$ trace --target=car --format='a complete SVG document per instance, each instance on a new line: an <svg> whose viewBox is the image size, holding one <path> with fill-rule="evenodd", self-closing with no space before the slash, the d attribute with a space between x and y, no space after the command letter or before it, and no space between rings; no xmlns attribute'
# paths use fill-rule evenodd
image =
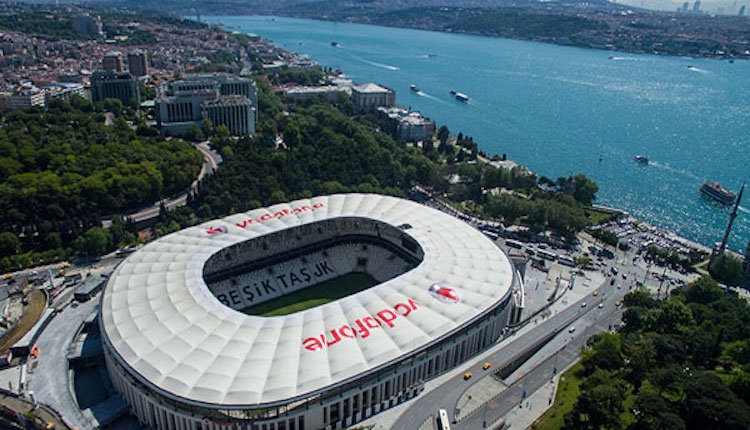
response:
<svg viewBox="0 0 750 430"><path fill-rule="evenodd" d="M568 331L569 333L573 333L576 330L574 326L571 326Z"/></svg>
<svg viewBox="0 0 750 430"><path fill-rule="evenodd" d="M592 294L593 296L597 296L598 294L598 290L595 290Z"/></svg>
<svg viewBox="0 0 750 430"><path fill-rule="evenodd" d="M71 264L67 262L63 262L61 265L62 270L63 269L68 268L72 265Z"/></svg>
<svg viewBox="0 0 750 430"><path fill-rule="evenodd" d="M627 279L627 275L626 273L622 273L622 277L623 279Z"/></svg>
<svg viewBox="0 0 750 430"><path fill-rule="evenodd" d="M621 303L620 301L616 301L615 304L615 306L619 307L620 305L621 307Z"/></svg>
<svg viewBox="0 0 750 430"><path fill-rule="evenodd" d="M464 375L463 379L465 380L469 380L472 376L471 372L466 372Z"/></svg>
<svg viewBox="0 0 750 430"><path fill-rule="evenodd" d="M600 308L600 309L604 307L603 303L599 303L598 308Z"/></svg>
<svg viewBox="0 0 750 430"><path fill-rule="evenodd" d="M482 367L484 371L485 370L486 370L490 368L491 367L491 363L489 362L485 362Z"/></svg>
<svg viewBox="0 0 750 430"><path fill-rule="evenodd" d="M581 307L586 307L587 305L587 303L586 302L582 302L581 305Z"/></svg>

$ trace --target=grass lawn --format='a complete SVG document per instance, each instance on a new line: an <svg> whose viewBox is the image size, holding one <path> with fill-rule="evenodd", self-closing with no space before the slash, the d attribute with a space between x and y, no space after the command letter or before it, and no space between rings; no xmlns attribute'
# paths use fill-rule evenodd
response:
<svg viewBox="0 0 750 430"><path fill-rule="evenodd" d="M613 215L591 209L585 209L584 212L591 222L592 225L596 225L608 222L609 220L613 218Z"/></svg>
<svg viewBox="0 0 750 430"><path fill-rule="evenodd" d="M561 375L555 395L554 403L537 421L532 424L531 428L537 430L554 430L562 428L564 423L564 415L571 411L580 393L579 387L581 382L577 375L584 368L580 362Z"/></svg>
<svg viewBox="0 0 750 430"><path fill-rule="evenodd" d="M287 315L321 305L358 292L376 285L377 281L367 273L350 273L295 292L290 293L275 299L246 308L242 312L250 315L267 317Z"/></svg>

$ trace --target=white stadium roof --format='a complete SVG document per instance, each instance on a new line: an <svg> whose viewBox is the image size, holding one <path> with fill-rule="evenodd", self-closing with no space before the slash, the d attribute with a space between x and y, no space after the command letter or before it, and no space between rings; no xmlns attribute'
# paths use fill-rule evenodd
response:
<svg viewBox="0 0 750 430"><path fill-rule="evenodd" d="M121 363L148 386L166 396L195 404L233 408L251 405L271 405L305 397L364 374L449 335L509 295L513 280L513 268L506 255L479 231L449 215L411 201L379 195L347 194L320 197L254 210L176 232L152 242L123 261L110 278L101 303L101 321L105 337ZM373 219L395 226L411 224L406 232L424 249L424 259L415 269L371 288L324 305L281 317L249 316L225 306L210 292L202 275L205 262L221 249L276 231L329 219L355 216ZM447 287L444 296L455 300L438 300L436 286ZM340 341L327 346L318 339L331 341L332 331L340 335ZM238 223L248 219L257 220L242 227ZM294 212L304 205L313 209Z"/></svg>

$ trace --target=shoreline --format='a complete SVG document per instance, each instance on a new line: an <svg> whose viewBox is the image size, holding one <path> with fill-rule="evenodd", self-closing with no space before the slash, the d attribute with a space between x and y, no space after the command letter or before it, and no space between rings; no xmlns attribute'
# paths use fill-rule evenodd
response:
<svg viewBox="0 0 750 430"><path fill-rule="evenodd" d="M657 49L653 44L642 40L656 35L644 30L636 30L612 17L604 10L575 10L575 17L581 16L590 23L610 26L612 32L622 28L635 32L627 36L634 40L625 41L630 45L617 45L624 43L620 35L610 34L590 33L582 23L578 33L554 35L532 34L524 37L521 31L504 32L498 29L486 30L474 28L454 28L446 24L443 28L434 23L419 24L403 21L399 22L387 21L377 15L377 11L372 12L375 16L350 15L335 17L328 15L314 16L315 10L312 14L296 13L285 14L280 9L269 14L248 14L240 12L227 15L208 13L203 17L256 17L302 19L323 22L364 25L390 29L401 29L532 42L556 46L598 50L624 54L642 54L675 57L733 61L750 60L750 50L733 45L734 23L729 22L737 17L730 15L723 15L719 18L727 22L714 22L708 25L700 21L691 21L699 30L692 34L676 33L660 21L666 16L672 16L690 20L701 19L701 15L692 16L663 11L654 11L624 7L625 15L633 17L640 22L649 23L658 27L652 30L663 39L659 45L662 50ZM571 11L556 9L546 12L530 7L519 6L520 16L542 16L545 20L554 19L572 19ZM495 15L495 11L490 8L467 8L466 12L475 11L480 14ZM708 35L715 32L720 33L730 40L721 41L710 39ZM686 38L697 45L692 51L684 48ZM456 13L462 13L462 8L457 8ZM410 8L399 12L410 12Z"/></svg>
<svg viewBox="0 0 750 430"><path fill-rule="evenodd" d="M586 162L568 161L570 168L558 169L547 160L530 159L528 150L518 147L523 138L515 128L501 138L496 139L489 135L498 131L494 125L484 125L487 106L496 106L487 98L483 99L475 88L477 98L466 106L456 107L456 119L446 116L446 106L437 102L448 101L447 89L458 86L449 80L442 80L433 73L416 67L431 67L430 64L442 64L455 54L454 50L441 51L429 45L421 50L411 50L406 53L415 55L436 52L439 56L435 63L415 63L422 60L412 60L392 63L405 68L409 74L380 70L375 66L362 65L350 58L346 48L360 50L364 47L347 38L361 31L369 46L381 48L370 37L373 28L339 27L340 36L329 35L331 23L307 21L314 33L304 47L297 45L303 36L296 33L285 38L282 34L286 29L294 33L296 18L279 18L276 23L260 18L228 17L219 21L208 17L209 22L223 23L228 31L255 32L292 52L297 51L319 61L324 66L339 67L359 82L377 82L397 89L399 105L408 106L441 124L450 125L452 131L472 135L482 150L489 154L506 152L541 175L558 177L573 171L586 173L601 186L596 202L626 210L638 218L658 225L663 229L706 247L720 240L726 226L728 214L707 204L697 197L699 185L706 180L717 180L734 186L737 173L728 178L723 171L713 175L715 166L697 165L693 161L677 162L672 147L664 147L665 155L652 154L656 171L641 171L649 179L634 179L635 185L628 188L629 180L619 173L614 175L622 185L613 183L612 175L603 172L601 165L636 175L636 170L630 171L632 156L622 152L642 153L642 149L628 150L607 142L600 144L598 149L592 144L585 145ZM748 224L742 212L729 242L733 250L745 250ZM667 71L671 70L677 74L694 74L685 70L687 60L652 57ZM663 180L670 184L667 194L641 195L637 188L646 183L649 191L655 189L651 184ZM586 50L592 53L582 57L602 60L601 67L634 67L630 63L616 64L606 62L606 52ZM426 94L440 100L415 97L408 89L408 83L421 82L420 86ZM704 66L700 67L717 73L725 69L734 76L733 67L746 67L747 63L737 66L713 61L717 70ZM543 133L531 132L529 143L543 149ZM388 39L384 47L409 37L409 29ZM571 138L553 147L568 160L568 142ZM602 164L596 164L596 156L600 155L602 144L607 154L614 154ZM345 42L342 50L329 48L331 40ZM661 139L657 132L650 132L648 138ZM455 39L455 43L471 43L469 39ZM417 31L412 36L423 44L422 38ZM423 79L412 75L416 72L428 75ZM385 63L376 54L370 60ZM466 117L470 114L479 116L477 121ZM597 134L603 120L594 125ZM697 135L692 141L701 141L701 135ZM493 43L491 38L485 38L486 43ZM726 135L735 136L735 131ZM471 87L466 92L471 95Z"/></svg>
<svg viewBox="0 0 750 430"><path fill-rule="evenodd" d="M683 247L706 253L711 253L711 247L689 238L667 228L655 224L651 221L638 218L630 214L628 210L613 206L598 204L592 204L593 209L615 214L621 219L626 219L640 225L646 225L660 237ZM526 166L515 161L509 158L501 161L492 161L489 155L485 154L484 156L478 154L478 159L496 168L511 168L514 166L519 166L535 174L538 174ZM290 58L298 59L303 57L311 60L315 64L322 66L323 65L307 54L301 54L295 51L290 51L265 38L278 49L283 51L290 55ZM490 222L487 220L477 220L486 223ZM436 129L444 124L436 124ZM335 72L330 76L338 77ZM399 107L403 109L411 109L407 107ZM454 146L456 142L451 139ZM340 72L345 76L345 71ZM480 143L479 150L482 150ZM429 118L429 114L424 117ZM353 85L357 83L352 81Z"/></svg>

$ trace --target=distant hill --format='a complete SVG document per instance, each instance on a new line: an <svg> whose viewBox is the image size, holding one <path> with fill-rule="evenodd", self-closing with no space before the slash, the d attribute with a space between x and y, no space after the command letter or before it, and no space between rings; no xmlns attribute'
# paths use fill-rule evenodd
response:
<svg viewBox="0 0 750 430"><path fill-rule="evenodd" d="M566 1L548 2L521 0L517 1L507 0L331 0L327 1L295 0L190 0L183 1L177 0L88 0L87 3L105 6L115 6L158 11L172 14L187 15L198 13L205 15L215 15L217 10L227 14L262 15L277 14L281 11L293 9L300 10L307 8L296 8L300 5L324 5L326 9L358 8L376 9L381 11L425 7L455 7L478 8L513 7L528 5L551 4L564 4ZM590 0L584 3L590 5L604 5L609 3L650 10L675 11L683 5L684 1L680 0L619 0L611 2L600 0ZM750 5L750 0L701 0L700 10L706 13L732 15L736 15L743 5ZM17 0L21 3L49 4L52 0ZM81 4L80 0L56 0L60 3L74 3ZM695 0L687 1L690 11L694 6ZM580 6L584 2L569 2Z"/></svg>

